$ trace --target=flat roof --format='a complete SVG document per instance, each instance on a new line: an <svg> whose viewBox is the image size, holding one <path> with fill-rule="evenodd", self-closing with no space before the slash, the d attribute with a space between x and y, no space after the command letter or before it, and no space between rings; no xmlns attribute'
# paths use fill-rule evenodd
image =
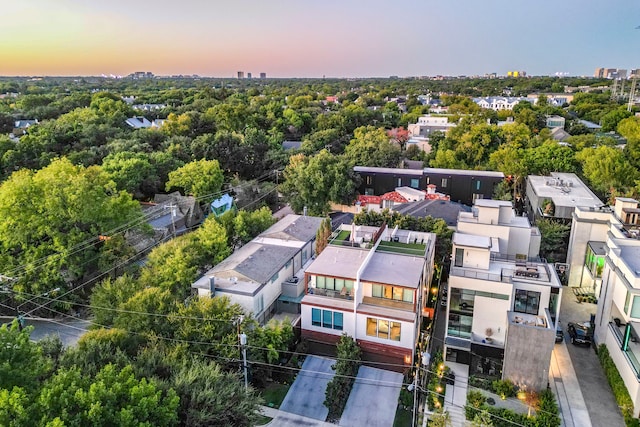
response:
<svg viewBox="0 0 640 427"><path fill-rule="evenodd" d="M380 252L376 251L367 265L362 274L361 280L388 284L392 284L415 289L419 286L425 262L424 258L413 256L408 256L385 252Z"/></svg>
<svg viewBox="0 0 640 427"><path fill-rule="evenodd" d="M474 202L474 206L494 208L505 207L505 206L512 207L512 202L508 201L489 199L476 199Z"/></svg>
<svg viewBox="0 0 640 427"><path fill-rule="evenodd" d="M407 175L416 176L423 176L423 169L409 169L393 168L371 167L359 166L355 166L353 171L357 172L380 173L387 174Z"/></svg>
<svg viewBox="0 0 640 427"><path fill-rule="evenodd" d="M589 241L587 245L591 248L595 255L606 255L606 242L598 241Z"/></svg>
<svg viewBox="0 0 640 427"><path fill-rule="evenodd" d="M454 169L436 168L424 168L424 174L439 174L462 175L479 176L500 178L504 178L504 173L495 171L471 170Z"/></svg>
<svg viewBox="0 0 640 427"><path fill-rule="evenodd" d="M486 236L482 236L460 233L456 232L453 236L453 244L459 246L474 247L486 249L490 249L492 245L491 242L491 238Z"/></svg>
<svg viewBox="0 0 640 427"><path fill-rule="evenodd" d="M366 258L368 251L363 249L338 246L328 245L317 257L313 263L305 270L305 273L314 274L327 275L355 279L358 270Z"/></svg>
<svg viewBox="0 0 640 427"><path fill-rule="evenodd" d="M527 179L531 187L538 197L551 199L556 206L573 207L579 206L594 207L600 207L605 205L574 173L566 173L552 172L550 176L543 176L529 175Z"/></svg>

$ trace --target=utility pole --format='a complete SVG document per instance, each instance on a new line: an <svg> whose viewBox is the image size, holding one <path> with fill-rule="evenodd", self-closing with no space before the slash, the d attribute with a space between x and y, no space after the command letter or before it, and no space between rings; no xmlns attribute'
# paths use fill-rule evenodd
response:
<svg viewBox="0 0 640 427"><path fill-rule="evenodd" d="M421 354L421 358L420 362L416 365L416 372L414 378L414 383L410 385L407 389L414 392L413 414L411 427L415 427L417 410L418 410L418 391L423 388L419 385L419 373L421 368L421 364L426 370L430 362L430 353L425 351Z"/></svg>
<svg viewBox="0 0 640 427"><path fill-rule="evenodd" d="M247 342L247 337L245 333L241 333L240 336L240 342L242 349L243 359L244 381L245 388L245 392L248 393L248 383L247 362L246 350Z"/></svg>

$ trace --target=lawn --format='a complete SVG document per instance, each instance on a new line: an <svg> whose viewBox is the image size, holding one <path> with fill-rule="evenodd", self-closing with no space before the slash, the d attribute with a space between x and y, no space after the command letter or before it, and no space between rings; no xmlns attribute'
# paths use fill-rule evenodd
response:
<svg viewBox="0 0 640 427"><path fill-rule="evenodd" d="M279 408L287 393L289 389L290 385L281 384L276 382L272 382L263 390L262 390L261 394L265 402L265 405L270 407Z"/></svg>
<svg viewBox="0 0 640 427"><path fill-rule="evenodd" d="M410 255L420 256L424 255L425 249L425 245L412 243L407 244L398 242L381 241L378 247L379 249L384 251L391 252L402 253Z"/></svg>
<svg viewBox="0 0 640 427"><path fill-rule="evenodd" d="M350 234L351 233L347 230L341 230L337 236L336 236L335 240L340 241L345 241L349 238Z"/></svg>

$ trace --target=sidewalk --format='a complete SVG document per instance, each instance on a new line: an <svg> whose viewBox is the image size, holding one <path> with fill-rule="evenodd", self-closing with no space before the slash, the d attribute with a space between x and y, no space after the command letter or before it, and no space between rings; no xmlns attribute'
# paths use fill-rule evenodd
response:
<svg viewBox="0 0 640 427"><path fill-rule="evenodd" d="M560 426L567 427L591 427L592 425L583 395L578 382L565 342L556 344L552 353L549 375L549 380L550 386L556 397L559 407L562 421Z"/></svg>
<svg viewBox="0 0 640 427"><path fill-rule="evenodd" d="M282 411L266 406L261 406L261 411L263 415L273 418L273 420L263 426L268 427L292 427L296 426L315 427L336 427L336 424L329 423Z"/></svg>

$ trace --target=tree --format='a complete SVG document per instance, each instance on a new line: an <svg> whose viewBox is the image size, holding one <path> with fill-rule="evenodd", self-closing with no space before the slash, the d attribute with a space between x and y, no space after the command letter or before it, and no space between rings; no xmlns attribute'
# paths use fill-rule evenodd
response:
<svg viewBox="0 0 640 427"><path fill-rule="evenodd" d="M171 313L175 311L176 301L169 290L164 290L158 287L149 287L137 292L128 301L121 305L121 312L118 313L114 323L116 327L138 334L155 335L167 337L173 336L174 332L172 325L167 320L167 316ZM153 316L148 314L153 312Z"/></svg>
<svg viewBox="0 0 640 427"><path fill-rule="evenodd" d="M586 148L576 155L576 159L581 163L584 176L588 179L591 184L593 189L604 194L611 194L617 192L624 192L633 187L638 176L638 170L633 167L626 159L624 153L615 148L607 146L600 146L596 148Z"/></svg>
<svg viewBox="0 0 640 427"><path fill-rule="evenodd" d="M322 221L320 226L316 233L316 246L315 253L317 257L325 248L328 244L328 240L331 235L331 219L327 217Z"/></svg>
<svg viewBox="0 0 640 427"><path fill-rule="evenodd" d="M97 269L97 256L102 248L97 239L99 235L140 217L141 213L139 205L126 192L117 192L115 185L99 167L86 168L72 165L67 159L60 159L53 162L47 167L35 173L27 170L16 171L9 179L0 185L0 270L9 271L17 267L24 273L13 289L21 292L42 293L57 287L66 288Z"/></svg>
<svg viewBox="0 0 640 427"><path fill-rule="evenodd" d="M329 410L328 420L339 418L343 411L352 388L354 380L357 375L360 364L361 356L361 351L355 340L345 333L340 338L337 344L336 349L337 355L335 364L330 367L335 371L335 376L327 385L324 404Z"/></svg>
<svg viewBox="0 0 640 427"><path fill-rule="evenodd" d="M570 230L570 225L563 224L550 219L540 219L536 224L540 231L541 235L540 254L551 262L564 262L566 258L566 251L568 242L568 238Z"/></svg>
<svg viewBox="0 0 640 427"><path fill-rule="evenodd" d="M21 330L16 319L10 324L3 324L0 328L0 389L12 390L15 386L27 391L33 391L39 384L51 368L50 362L43 357L41 348L37 343L30 341L30 335L33 330L32 325Z"/></svg>
<svg viewBox="0 0 640 427"><path fill-rule="evenodd" d="M206 362L195 358L181 366L171 380L172 389L175 389L180 399L180 403L178 411L181 427L196 427L203 426L224 427L228 426L247 427L256 425L260 418L259 406L262 401L258 394L251 388L246 393L237 374L223 372L217 364Z"/></svg>
<svg viewBox="0 0 640 427"><path fill-rule="evenodd" d="M384 129L371 126L356 128L354 132L354 137L345 148L345 158L353 165L379 167L397 167L400 159L400 149L391 142Z"/></svg>
<svg viewBox="0 0 640 427"><path fill-rule="evenodd" d="M640 120L636 117L630 117L620 121L617 127L618 133L619 133L628 140L624 150L627 157L636 168L640 168Z"/></svg>
<svg viewBox="0 0 640 427"><path fill-rule="evenodd" d="M197 198L208 196L208 198L213 199L215 194L220 191L224 179L222 171L217 160L199 160L187 164L174 171L169 173L169 179L166 185L166 190L170 191L175 188L183 190L185 194L192 195Z"/></svg>
<svg viewBox="0 0 640 427"><path fill-rule="evenodd" d="M108 173L110 177L117 184L118 189L127 191L137 197L141 197L145 195L152 195L158 185L158 178L155 169L151 163L149 158L146 154L129 152L121 152L108 155L103 161L102 168Z"/></svg>
<svg viewBox="0 0 640 427"><path fill-rule="evenodd" d="M136 380L131 365L119 370L113 365L106 365L93 379L82 375L79 369L75 368L61 370L44 385L38 402L43 424L57 417L66 425L119 426L178 426L178 413L179 399L174 390L170 388L163 392L155 384L144 379Z"/></svg>
<svg viewBox="0 0 640 427"><path fill-rule="evenodd" d="M130 299L134 294L143 289L143 282L138 280L127 274L114 279L107 278L94 288L90 298L92 309L96 323L105 326L112 326L117 315L115 310Z"/></svg>
<svg viewBox="0 0 640 427"><path fill-rule="evenodd" d="M340 157L331 155L327 150L322 150L317 155L310 157L300 154L292 156L288 165L283 172L285 180L282 184L280 190L286 197L294 211L301 212L306 206L310 215L321 215L329 211L329 202L344 203L350 203L353 199L356 183L352 167L349 163Z"/></svg>

